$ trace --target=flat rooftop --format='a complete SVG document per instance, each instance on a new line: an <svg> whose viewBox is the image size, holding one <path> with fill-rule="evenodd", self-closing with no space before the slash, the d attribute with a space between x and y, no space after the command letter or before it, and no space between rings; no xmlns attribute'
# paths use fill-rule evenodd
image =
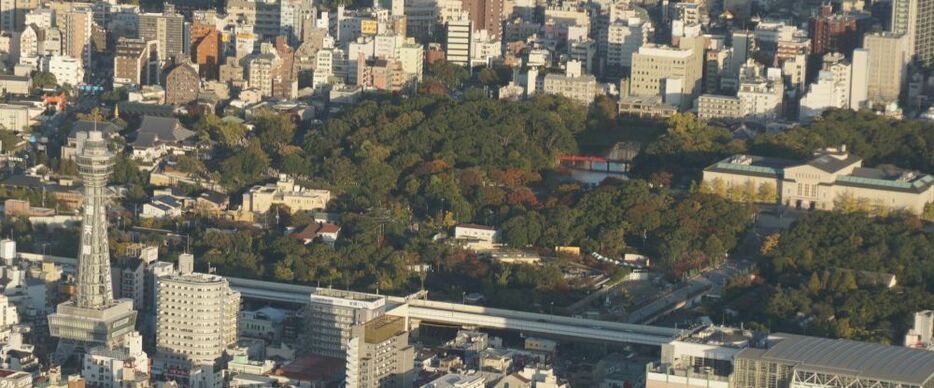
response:
<svg viewBox="0 0 934 388"><path fill-rule="evenodd" d="M344 290L324 288L319 288L314 291L313 296L326 297L341 299L365 301L377 301L385 298L384 297L377 295Z"/></svg>
<svg viewBox="0 0 934 388"><path fill-rule="evenodd" d="M405 319L397 316L384 315L373 319L365 324L364 335L364 339L367 343L374 344L381 343L400 334L405 332Z"/></svg>
<svg viewBox="0 0 934 388"><path fill-rule="evenodd" d="M751 331L728 327L714 326L709 326L680 339L681 342L700 344L704 344L737 348L743 348L747 347L749 343L753 341L755 337L754 333Z"/></svg>
<svg viewBox="0 0 934 388"><path fill-rule="evenodd" d="M734 155L724 159L707 168L707 170L728 172L751 175L779 177L783 176L784 168L798 164L800 164L790 160L750 155Z"/></svg>
<svg viewBox="0 0 934 388"><path fill-rule="evenodd" d="M827 373L848 376L857 376L864 380L876 380L906 385L923 386L934 379L934 352L918 349L847 340L812 337L791 334L779 333L768 338L771 345L768 349L745 349L737 355L738 359L756 359L795 366L800 370Z"/></svg>

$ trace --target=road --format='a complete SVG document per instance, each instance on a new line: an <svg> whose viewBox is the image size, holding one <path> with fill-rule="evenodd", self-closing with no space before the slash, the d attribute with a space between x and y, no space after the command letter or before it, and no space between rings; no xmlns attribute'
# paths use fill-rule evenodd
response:
<svg viewBox="0 0 934 388"><path fill-rule="evenodd" d="M710 294L722 295L728 281L733 278L749 273L753 268L760 255L759 250L763 236L788 227L797 216L785 213L781 217L761 210L755 224L742 238L734 252L725 263L714 269L703 273L687 281L684 285L668 294L630 313L626 319L626 323L650 323L659 317L690 304L688 302L700 296Z"/></svg>

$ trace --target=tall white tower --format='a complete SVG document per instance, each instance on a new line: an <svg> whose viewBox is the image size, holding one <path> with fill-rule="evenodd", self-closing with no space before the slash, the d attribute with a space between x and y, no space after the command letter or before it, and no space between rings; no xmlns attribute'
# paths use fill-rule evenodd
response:
<svg viewBox="0 0 934 388"><path fill-rule="evenodd" d="M56 313L49 316L49 328L51 336L59 339L58 348L52 360L62 364L68 357L77 352L84 352L95 346L115 347L121 343L124 336L134 330L137 312L133 310L132 300L126 299L115 301L113 297L110 269L106 214L106 184L113 167L113 153L108 149L108 144L99 131L91 131L78 153L77 162L84 187L84 201L80 251L77 275L77 290L73 299L58 305Z"/></svg>

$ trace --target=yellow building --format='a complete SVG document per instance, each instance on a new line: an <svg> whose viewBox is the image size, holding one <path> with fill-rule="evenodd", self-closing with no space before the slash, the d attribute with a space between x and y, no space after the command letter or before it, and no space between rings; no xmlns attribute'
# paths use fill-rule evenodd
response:
<svg viewBox="0 0 934 388"><path fill-rule="evenodd" d="M243 194L243 210L247 212L262 213L267 211L274 205L286 206L291 212L324 209L331 198L330 192L326 190L314 190L305 188L296 184L294 180L281 175L279 180L274 184L252 187L249 191Z"/></svg>
<svg viewBox="0 0 934 388"><path fill-rule="evenodd" d="M366 20L361 20L360 25L360 31L362 35L367 36L375 36L378 31L378 26L379 24L377 20L365 19Z"/></svg>
<svg viewBox="0 0 934 388"><path fill-rule="evenodd" d="M736 155L718 162L704 170L703 181L705 187L718 194L763 202L777 202L794 208L830 210L840 208L878 211L905 210L915 214L923 213L925 206L934 201L934 176L898 169L893 167L867 168L862 166L862 159L846 152L846 146L839 148L829 148L817 151L813 158L805 162L801 162L745 155Z"/></svg>

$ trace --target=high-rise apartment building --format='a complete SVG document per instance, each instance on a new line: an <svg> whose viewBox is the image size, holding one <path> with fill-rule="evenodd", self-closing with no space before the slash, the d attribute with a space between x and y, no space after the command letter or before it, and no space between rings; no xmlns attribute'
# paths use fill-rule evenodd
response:
<svg viewBox="0 0 934 388"><path fill-rule="evenodd" d="M361 325L375 318L383 315L385 310L385 298L367 294L348 291L329 289L319 289L310 296L310 301L303 311L303 316L305 320L303 348L310 353L329 357L344 358L347 353L348 344L352 336L352 330L354 326Z"/></svg>
<svg viewBox="0 0 934 388"><path fill-rule="evenodd" d="M753 31L738 30L731 32L731 44L732 52L728 74L735 82L738 77L740 69L753 54L756 50L756 46L755 35Z"/></svg>
<svg viewBox="0 0 934 388"><path fill-rule="evenodd" d="M199 74L202 78L211 79L217 79L220 65L221 45L221 34L214 25L209 25L195 22L191 28L191 46L192 62L198 66Z"/></svg>
<svg viewBox="0 0 934 388"><path fill-rule="evenodd" d="M789 40L782 40L778 41L773 65L782 69L785 78L789 85L799 90L803 89L806 78L807 66L807 58L810 51L810 39L804 36L796 36Z"/></svg>
<svg viewBox="0 0 934 388"><path fill-rule="evenodd" d="M470 55L472 28L472 23L465 12L448 21L446 27L445 57L448 62L461 65L466 66L470 63Z"/></svg>
<svg viewBox="0 0 934 388"><path fill-rule="evenodd" d="M288 41L293 44L300 43L304 30L304 26L308 24L308 21L315 17L315 10L311 2L299 0L281 0L279 4L279 9L280 13L279 22L280 34L287 37Z"/></svg>
<svg viewBox="0 0 934 388"><path fill-rule="evenodd" d="M732 49L728 48L708 49L705 54L704 73L703 79L704 81L704 93L715 94L720 93L721 85L721 79L727 76L729 69L732 53Z"/></svg>
<svg viewBox="0 0 934 388"><path fill-rule="evenodd" d="M651 32L652 26L650 21L635 17L613 22L607 26L605 43L606 53L606 65L608 69L615 69L624 72L632 67L632 56L643 45L648 42L648 38Z"/></svg>
<svg viewBox="0 0 934 388"><path fill-rule="evenodd" d="M700 94L704 63L703 50L685 49L649 44L645 44L632 58L632 65L630 91L630 95L637 96L651 96L662 95L665 103L679 106L683 111L691 108L696 97Z"/></svg>
<svg viewBox="0 0 934 388"><path fill-rule="evenodd" d="M76 6L63 15L65 28L63 49L63 53L73 58L79 58L85 66L90 62L91 48L91 39L93 22L93 11L88 7L80 7Z"/></svg>
<svg viewBox="0 0 934 388"><path fill-rule="evenodd" d="M863 49L857 49L853 51L851 67L850 86L850 98L849 96L850 109L859 110L862 106L864 102L868 100L868 82L869 54L867 50Z"/></svg>
<svg viewBox="0 0 934 388"><path fill-rule="evenodd" d="M809 21L809 36L812 40L811 44L812 54L821 55L832 51L848 53L857 47L858 41L857 21L855 17L851 15L841 14L834 14L831 4L825 4L820 8L820 12L818 16L812 17Z"/></svg>
<svg viewBox="0 0 934 388"><path fill-rule="evenodd" d="M138 37L150 41L159 41L159 56L162 61L166 61L179 55L183 55L189 52L190 40L190 26L181 14L176 13L173 7L167 5L163 13L144 13L139 15L138 33Z"/></svg>
<svg viewBox="0 0 934 388"><path fill-rule="evenodd" d="M356 388L411 387L414 379L414 348L409 345L406 318L395 316L384 315L369 321L364 324L354 326L352 330L352 337L348 343L346 359L346 388Z"/></svg>
<svg viewBox="0 0 934 388"><path fill-rule="evenodd" d="M272 38L279 35L281 31L281 23L282 11L280 7L280 2L276 0L231 0L227 4L228 17L232 20L236 20L245 25L252 25L254 33L261 35L268 38Z"/></svg>
<svg viewBox="0 0 934 388"><path fill-rule="evenodd" d="M879 33L867 34L864 38L863 49L868 52L867 82L868 88L867 99L885 102L894 101L898 99L905 81L910 53L909 39L906 35L898 33L883 32Z"/></svg>
<svg viewBox="0 0 934 388"><path fill-rule="evenodd" d="M501 38L503 11L503 0L462 0L462 9L468 12L471 23L474 31L482 30L486 30L491 37L497 38Z"/></svg>
<svg viewBox="0 0 934 388"><path fill-rule="evenodd" d="M934 0L892 0L891 31L904 34L908 39L909 56L917 58L925 66L934 66Z"/></svg>
<svg viewBox="0 0 934 388"><path fill-rule="evenodd" d="M395 57L401 64L403 72L409 77L421 81L424 71L425 53L423 45L411 41L402 44L401 46L397 47Z"/></svg>
<svg viewBox="0 0 934 388"><path fill-rule="evenodd" d="M114 84L123 86L151 84L157 80L157 72L159 68L159 63L157 51L158 42L154 41L147 42L145 39L136 39L121 37L117 42L114 57Z"/></svg>
<svg viewBox="0 0 934 388"><path fill-rule="evenodd" d="M199 273L181 273L159 278L156 282L156 338L157 358L163 371L174 368L186 369L199 365L211 365L224 354L227 349L237 342L237 325L240 307L240 294L230 288L228 281L221 276Z"/></svg>

